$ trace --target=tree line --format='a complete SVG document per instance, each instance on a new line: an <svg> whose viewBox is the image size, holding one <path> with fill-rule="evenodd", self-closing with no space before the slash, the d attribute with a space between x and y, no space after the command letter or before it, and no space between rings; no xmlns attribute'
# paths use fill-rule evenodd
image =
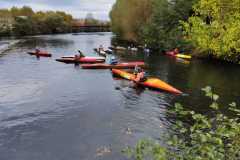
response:
<svg viewBox="0 0 240 160"><path fill-rule="evenodd" d="M122 39L140 44L146 44L151 48L156 49L167 50L172 49L177 47L183 50L190 51L197 56L209 57L239 63L240 59L240 4L240 0L158 0L117 0L110 13L112 31Z"/></svg>
<svg viewBox="0 0 240 160"><path fill-rule="evenodd" d="M10 9L0 9L0 36L18 35L21 36L25 35L46 34L59 33L63 33L71 31L71 23L73 18L71 15L61 11L55 11L57 12L52 11L42 12L43 11L35 12L29 7L25 6L21 8L13 7Z"/></svg>

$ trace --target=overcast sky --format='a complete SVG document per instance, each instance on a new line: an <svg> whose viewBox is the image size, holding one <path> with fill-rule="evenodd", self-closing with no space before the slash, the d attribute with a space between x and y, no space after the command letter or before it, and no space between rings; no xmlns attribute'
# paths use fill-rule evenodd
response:
<svg viewBox="0 0 240 160"><path fill-rule="evenodd" d="M30 6L34 11L38 11L40 10L44 11L49 10L59 10L64 11L71 14L76 18L85 18L85 17L87 13L92 13L96 19L108 20L108 15L115 0L0 0L0 8L9 8L13 6L20 7L25 6L23 5Z"/></svg>

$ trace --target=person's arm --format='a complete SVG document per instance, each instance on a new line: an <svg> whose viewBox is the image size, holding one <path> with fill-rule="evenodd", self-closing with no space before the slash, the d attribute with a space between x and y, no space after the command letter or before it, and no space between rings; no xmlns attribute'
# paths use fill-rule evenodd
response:
<svg viewBox="0 0 240 160"><path fill-rule="evenodd" d="M80 57L85 57L85 56L79 49L78 51L80 55Z"/></svg>

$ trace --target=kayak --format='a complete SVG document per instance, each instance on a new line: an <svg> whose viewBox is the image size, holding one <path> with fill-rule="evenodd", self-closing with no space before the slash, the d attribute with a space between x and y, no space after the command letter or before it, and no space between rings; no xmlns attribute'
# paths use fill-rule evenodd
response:
<svg viewBox="0 0 240 160"><path fill-rule="evenodd" d="M134 81L135 79L135 75L124 71L123 70L113 69L112 68L112 73L115 75L120 76L122 78L133 81L138 84L139 85L143 86L144 87L160 90L161 90L176 94L181 94L183 93L179 90L157 78L147 78L146 81L142 82L136 82Z"/></svg>
<svg viewBox="0 0 240 160"><path fill-rule="evenodd" d="M133 52L137 52L138 50L138 48L132 47L134 48L129 47L128 50Z"/></svg>
<svg viewBox="0 0 240 160"><path fill-rule="evenodd" d="M105 58L107 54L112 54L113 52L113 51L109 49L109 50L100 51L96 48L94 48L94 51L100 55L104 56Z"/></svg>
<svg viewBox="0 0 240 160"><path fill-rule="evenodd" d="M75 55L68 55L67 56L63 56L60 58L75 58ZM105 60L105 58L103 57L85 57L83 58L88 58L101 59Z"/></svg>
<svg viewBox="0 0 240 160"><path fill-rule="evenodd" d="M177 58L189 59L193 58L189 55L179 54L176 55Z"/></svg>
<svg viewBox="0 0 240 160"><path fill-rule="evenodd" d="M113 47L109 47L109 49L114 50L123 50L121 51L127 50L127 48L119 46L114 47L116 46L111 46Z"/></svg>
<svg viewBox="0 0 240 160"><path fill-rule="evenodd" d="M56 59L56 61L66 63L100 63L105 62L105 59L97 59L94 57L83 57L79 59L71 58L64 58Z"/></svg>
<svg viewBox="0 0 240 160"><path fill-rule="evenodd" d="M119 63L115 65L106 64L102 63L90 64L84 64L80 66L84 69L131 69L135 68L136 65L143 68L144 66L145 68L145 63L143 62L129 62L125 63Z"/></svg>
<svg viewBox="0 0 240 160"><path fill-rule="evenodd" d="M173 57L175 57L185 59L190 59L193 58L189 55L181 54L173 54L172 52L168 52L165 54Z"/></svg>
<svg viewBox="0 0 240 160"><path fill-rule="evenodd" d="M38 52L40 53L32 52L27 52L27 54L41 57L52 57L52 54L51 54L47 52Z"/></svg>

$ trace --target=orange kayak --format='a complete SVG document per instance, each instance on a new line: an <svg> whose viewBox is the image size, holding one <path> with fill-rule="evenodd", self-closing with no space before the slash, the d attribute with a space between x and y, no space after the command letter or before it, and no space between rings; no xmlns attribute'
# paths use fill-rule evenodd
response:
<svg viewBox="0 0 240 160"><path fill-rule="evenodd" d="M131 69L135 68L136 65L142 68L145 67L145 63L143 62L128 62L124 63L119 63L115 65L106 64L102 63L90 64L84 64L80 66L84 69L114 69L112 68L117 69Z"/></svg>
<svg viewBox="0 0 240 160"><path fill-rule="evenodd" d="M29 55L33 55L41 57L50 57L53 55L47 52L38 52L40 53L32 52L28 52Z"/></svg>
<svg viewBox="0 0 240 160"><path fill-rule="evenodd" d="M179 90L157 78L147 78L146 81L142 82L134 82L142 86L150 88L155 89L166 91L174 94L180 94L184 93ZM112 68L112 73L115 75L120 76L122 78L133 81L135 80L135 75L124 71L123 70L113 69Z"/></svg>

